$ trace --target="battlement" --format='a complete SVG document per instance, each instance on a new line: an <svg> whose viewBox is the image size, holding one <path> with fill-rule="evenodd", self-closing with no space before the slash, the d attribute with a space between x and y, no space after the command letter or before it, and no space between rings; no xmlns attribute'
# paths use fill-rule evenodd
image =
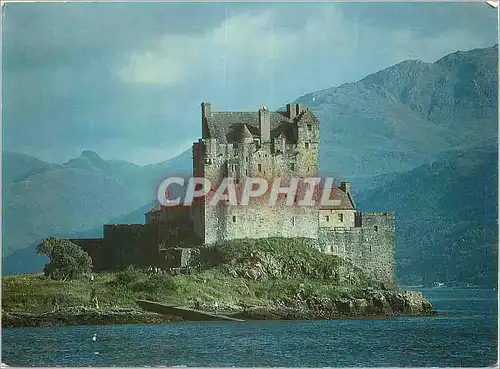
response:
<svg viewBox="0 0 500 369"><path fill-rule="evenodd" d="M318 206L285 206L285 199L281 198L276 206L270 207L267 201L250 201L248 205L230 205L210 206L206 204L206 198L194 201L190 207L155 207L145 214L145 224L104 224L103 229L104 238L100 240L77 241L97 259L99 268L114 269L125 267L130 264L163 266L186 262L189 258L186 250L223 241L245 238L311 238L322 252L339 255L349 260L373 277L389 285L394 284L395 227L395 214L391 212L357 212L349 182L341 182L339 187L332 189L332 196L340 201L340 205ZM257 177L268 179L279 178L286 180L293 178L319 177L318 158L320 139L320 122L313 113L301 104L287 104L285 112L271 112L264 106L252 112L214 112L209 102L202 102L201 108L202 137L192 145L194 176L207 178L214 188L224 179L232 177L237 184L246 178Z"/></svg>

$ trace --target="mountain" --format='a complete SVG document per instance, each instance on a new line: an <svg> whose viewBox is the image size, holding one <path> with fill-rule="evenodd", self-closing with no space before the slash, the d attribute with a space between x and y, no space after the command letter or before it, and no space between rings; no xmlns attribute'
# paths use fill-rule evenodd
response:
<svg viewBox="0 0 500 369"><path fill-rule="evenodd" d="M3 151L2 156L2 186L5 187L17 181L23 180L27 175L45 171L55 166L55 165L38 159L28 155L7 151Z"/></svg>
<svg viewBox="0 0 500 369"><path fill-rule="evenodd" d="M36 253L36 249L38 242L34 242L29 246L16 251L9 255L4 257L2 267L2 274L7 275L31 273L37 273L41 271L48 260L47 258ZM105 223L114 224L139 224L144 222L144 214L157 204L153 201L129 213L109 220ZM103 236L103 231L102 224L98 227L84 231L71 233L54 234L55 237L62 238L98 238Z"/></svg>
<svg viewBox="0 0 500 369"><path fill-rule="evenodd" d="M435 281L467 281L479 285L492 275L488 270L496 270L494 241L497 237L496 223L498 115L498 45L490 48L453 53L431 64L416 60L405 61L370 75L357 82L306 94L295 101L309 107L321 121L320 170L322 174L350 180L358 207L362 210L397 211L397 260L398 272L403 283L431 283ZM134 210L155 200L158 183L168 175L188 175L191 171L191 149L174 158L154 165L140 166L121 161L104 161L93 152L84 152L81 156L61 165L47 163L25 155L3 153L3 182L4 256L11 255L8 259L33 257L33 246L40 238L51 234L70 235L81 233L100 234L102 224L121 217L126 222L142 220L142 215Z"/></svg>
<svg viewBox="0 0 500 369"><path fill-rule="evenodd" d="M454 150L441 155L435 160L412 170L387 179L383 185L360 194L357 198L358 209L374 211L396 211L397 274L402 284L431 284L435 282L454 284L461 282L490 287L496 283L498 252L498 155L496 145L464 150Z"/></svg>
<svg viewBox="0 0 500 369"><path fill-rule="evenodd" d="M139 166L125 161L109 161L113 171L113 175L138 193L145 194L146 198L143 204L157 198L157 189L162 180L169 176L180 176L184 177L192 174L192 155L191 150L187 150L172 159L158 163L143 166Z"/></svg>
<svg viewBox="0 0 500 369"><path fill-rule="evenodd" d="M498 44L494 47L450 54L434 63L427 63L416 60L409 60L370 75L359 81L304 95L295 101L306 105L317 115L321 122L320 168L323 173L353 180L353 188L365 189L373 176L410 170L431 160L441 152L456 148L464 148L498 142L497 124L498 118Z"/></svg>
<svg viewBox="0 0 500 369"><path fill-rule="evenodd" d="M34 244L47 235L67 235L98 228L112 219L131 212L156 198L157 187L163 178L170 174L182 174L182 167L187 167L183 174L188 175L190 167L186 163L190 156L186 155L154 165L140 166L125 162L105 161L92 151L83 151L81 155L63 164L50 164L27 155L8 152L3 153L2 162L3 188L2 228L3 232L2 241L3 257Z"/></svg>

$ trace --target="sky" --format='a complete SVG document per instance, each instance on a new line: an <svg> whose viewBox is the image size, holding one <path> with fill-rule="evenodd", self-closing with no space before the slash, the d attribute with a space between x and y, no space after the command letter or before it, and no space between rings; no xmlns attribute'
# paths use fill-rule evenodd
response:
<svg viewBox="0 0 500 369"><path fill-rule="evenodd" d="M367 75L407 59L433 62L452 52L492 46L497 43L497 11L483 3L136 3L9 3L3 6L2 43L2 149L25 153L50 162L60 163L77 156L84 150L93 150L105 159L124 160L142 165L167 160L188 149L201 135L201 101L211 102L213 111L257 111L263 104L274 110L307 93L359 80Z"/></svg>

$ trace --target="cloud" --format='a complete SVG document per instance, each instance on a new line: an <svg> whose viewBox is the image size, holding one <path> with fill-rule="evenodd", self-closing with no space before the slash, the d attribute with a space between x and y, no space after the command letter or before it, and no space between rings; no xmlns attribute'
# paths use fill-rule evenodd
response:
<svg viewBox="0 0 500 369"><path fill-rule="evenodd" d="M241 14L229 17L204 35L165 35L159 38L152 48L132 53L118 71L119 76L123 82L128 83L170 85L174 86L192 80L193 75L205 73L217 73L222 76L228 59L237 60L239 65L251 65L260 68L286 52L286 45L293 47L296 37L279 30L276 32L273 27L274 14L269 9L256 16L249 14Z"/></svg>
<svg viewBox="0 0 500 369"><path fill-rule="evenodd" d="M318 78L310 78L311 71L320 67L322 74L328 76L325 82L332 84L346 82L353 74L360 78L367 74L409 58L431 62L447 53L457 50L490 45L484 35L476 32L475 25L466 26L451 22L446 29L439 29L439 25L431 25L437 29L434 33L428 32L429 26L424 20L419 26L408 11L402 12L403 7L392 6L390 14L412 18L413 26L404 28L400 20L396 23L398 27L380 21L384 16L379 14L379 23L373 22L373 16L364 21L365 12L360 12L360 16L348 15L349 4L317 4L301 14L302 24L287 24L285 15L273 7L262 8L256 11L231 15L203 34L190 35L176 34L164 34L147 48L130 53L117 69L120 80L125 83L175 86L205 79L209 81L226 81L231 70L238 70L248 79L262 78L267 87L272 79L282 80L284 70L288 75L295 73L296 84L301 84L301 79L310 80L317 84ZM355 11L373 9L378 4L365 4L360 8L351 8ZM307 88L315 89L312 82ZM436 9L443 10L442 4ZM347 75L344 70L350 71Z"/></svg>
<svg viewBox="0 0 500 369"><path fill-rule="evenodd" d="M85 149L93 149L107 157L120 158L141 163L161 161L189 146L200 135L199 102L209 99L215 110L254 110L263 104L274 109L306 93L354 81L406 59L419 59L432 62L450 52L494 45L496 41L496 17L485 4L275 3L238 4L234 3L61 3L53 4L31 3L8 3L5 9L3 29L3 125L4 147L14 151L22 151L53 161L63 161Z"/></svg>

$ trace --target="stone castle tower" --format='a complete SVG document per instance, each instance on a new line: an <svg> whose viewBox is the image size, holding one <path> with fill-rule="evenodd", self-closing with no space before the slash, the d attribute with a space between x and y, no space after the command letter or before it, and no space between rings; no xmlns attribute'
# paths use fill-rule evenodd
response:
<svg viewBox="0 0 500 369"><path fill-rule="evenodd" d="M216 206L209 206L204 198L194 202L190 210L194 231L206 245L217 241L243 238L300 237L315 239L318 248L323 252L340 255L350 260L373 276L389 285L394 284L395 228L394 213L363 213L356 211L349 182L342 182L338 188L333 189L333 197L340 200L340 204L333 206L287 206L295 200L288 198L286 194L278 200L277 206L269 206L267 202L257 199L246 206L232 205L221 202ZM289 178L319 177L318 158L320 139L320 123L313 113L301 104L288 104L285 112L271 112L264 106L256 112L213 112L209 103L203 102L201 106L202 138L193 144L193 175L207 178L214 184L218 184L225 178L233 178L237 184L247 177L280 178L285 182Z"/></svg>
<svg viewBox="0 0 500 369"><path fill-rule="evenodd" d="M202 103L202 138L193 145L193 175L206 177L213 183L220 183L223 178L232 177L237 184L247 177L260 177L269 180L279 177L285 184L290 178L311 177L318 177L319 122L313 113L298 104L288 104L286 112L271 112L264 107L257 112L212 112L210 103ZM241 238L293 237L317 238L318 209L313 207L286 206L288 199L283 193L276 206L269 207L262 199L250 202L248 206L232 206L221 204L216 207L206 205L204 201L199 201L191 208L195 231L206 244L221 240Z"/></svg>
<svg viewBox="0 0 500 369"><path fill-rule="evenodd" d="M245 206L231 204L221 201L215 206L207 205L207 198L198 198L189 206L156 206L146 214L146 224L107 224L103 226L103 238L91 239L71 239L91 255L96 270L111 270L123 268L131 264L141 266L154 265L171 268L188 266L190 253L197 248L220 241L243 238L298 237L311 239L311 244L325 253L338 255L349 260L374 278L390 286L395 284L394 266L395 258L395 222L393 213L363 213L356 210L349 182L342 182L339 187L331 190L330 197L341 201L336 205L293 206L297 199L284 193L273 207L264 199L255 197ZM209 103L202 103L202 138L193 145L193 175L208 178L214 185L226 178L232 178L237 184L247 177L261 177L267 179L282 178L281 187L287 187L286 181L292 178L318 177L318 154L320 139L320 123L313 113L300 104L288 104L285 112L271 112L264 107L257 112L212 112Z"/></svg>

